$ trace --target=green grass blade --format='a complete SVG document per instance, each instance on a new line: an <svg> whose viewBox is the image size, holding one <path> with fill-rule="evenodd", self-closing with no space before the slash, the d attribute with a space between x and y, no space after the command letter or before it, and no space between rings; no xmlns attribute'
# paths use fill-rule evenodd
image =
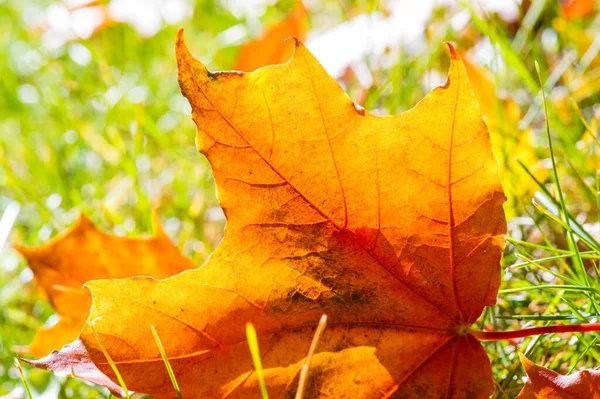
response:
<svg viewBox="0 0 600 399"><path fill-rule="evenodd" d="M503 399L507 399L509 398L503 388L498 381L494 381L495 387L496 385L496 390L498 391L498 395L502 395L502 397Z"/></svg>
<svg viewBox="0 0 600 399"><path fill-rule="evenodd" d="M589 322L589 318L580 311L575 304L566 298L562 297L561 300L569 307L573 314L577 317L578 321L583 322ZM594 337L600 338L600 333L597 331L592 331L592 333L596 336ZM591 297L589 301L592 301Z"/></svg>
<svg viewBox="0 0 600 399"><path fill-rule="evenodd" d="M538 88L534 78L531 75L521 55L514 51L508 34L504 31L496 32L496 29L490 29L493 25L487 20L480 17L476 11L472 2L464 1L462 3L469 12L474 27L482 33L485 37L489 37L492 43L499 46L503 60L511 67L532 93L538 93Z"/></svg>
<svg viewBox="0 0 600 399"><path fill-rule="evenodd" d="M517 254L517 258L523 261L525 263L520 263L516 265L511 266L510 269L519 269L527 266L531 266L553 275L556 277L568 282L573 285L578 285L579 281L550 269L543 266L538 263L535 263L527 257L523 256L524 255ZM574 275L572 271L568 265L566 265L566 270L572 275Z"/></svg>
<svg viewBox="0 0 600 399"><path fill-rule="evenodd" d="M561 215L563 220L567 225L566 236L569 247L575 252L576 256L574 260L583 275L584 281L589 287L590 283L586 269L580 256L578 247L571 230L563 193L561 187L556 166L551 134L550 129L548 112L545 92L540 70L539 65L536 60L535 66L541 89L544 110L546 122L546 130L553 173L557 190L562 213Z"/></svg>
<svg viewBox="0 0 600 399"><path fill-rule="evenodd" d="M21 379L23 383L24 388L27 394L29 399L33 399L29 385L25 376L24 371L22 367L18 358L15 358L14 361L15 365L17 368L20 374Z"/></svg>
<svg viewBox="0 0 600 399"><path fill-rule="evenodd" d="M568 253L532 260L526 259L527 264L536 264L573 257L577 255L573 253ZM580 253L580 257L583 259L600 259L600 256L594 251L585 251ZM523 263L512 264L511 268L517 268L525 264ZM523 256L518 254L517 253L517 257L521 258Z"/></svg>
<svg viewBox="0 0 600 399"><path fill-rule="evenodd" d="M591 248L600 254L600 244L567 212L569 224L575 234ZM542 193L536 193L537 200L546 199L554 205L559 206L561 205L555 200L550 192L531 172L519 159L517 162L521 167L532 179L540 189ZM557 218L559 217L559 211L554 212L551 208L547 210ZM544 203L544 207L548 208L548 204ZM567 228L566 223L564 228Z"/></svg>
<svg viewBox="0 0 600 399"><path fill-rule="evenodd" d="M518 30L512 43L512 47L517 54L521 53L526 43L531 42L530 39L531 32L541 16L546 6L546 0L535 0L532 1L523 18Z"/></svg>
<svg viewBox="0 0 600 399"><path fill-rule="evenodd" d="M595 288L587 286L563 285L540 285L538 286L528 286L512 288L504 289L499 290L499 293L511 293L523 291L541 290L550 289L556 289L568 291L587 291L592 293L597 294L597 292Z"/></svg>
<svg viewBox="0 0 600 399"><path fill-rule="evenodd" d="M507 237L507 241L513 244L514 245L519 245L528 247L533 248L542 249L546 251L551 252L566 254L570 254L570 252L569 251L551 247L545 246L540 244L532 243L520 240L515 239L510 237Z"/></svg>
<svg viewBox="0 0 600 399"><path fill-rule="evenodd" d="M161 340L153 324L151 328L152 333L163 360L174 389L177 393L178 399L183 399L179 386L174 373L167 356Z"/></svg>
<svg viewBox="0 0 600 399"><path fill-rule="evenodd" d="M111 357L102 344L96 331L94 327L93 328L93 323L89 323L95 338L101 350L108 362L113 372L116 376L118 381L124 392L127 399L131 399L131 397L124 381L114 362Z"/></svg>
<svg viewBox="0 0 600 399"><path fill-rule="evenodd" d="M566 163L571 169L578 182L585 190L588 194L588 196L594 199L595 199L597 195L597 191L594 188L582 175L575 166L569 159L565 158L564 160Z"/></svg>
<svg viewBox="0 0 600 399"><path fill-rule="evenodd" d="M544 214L545 216L559 224L566 230L570 231L582 241L597 253L600 253L600 244L578 223L569 215L567 215L568 223L563 219L559 209L554 205L558 205L554 201L540 193L536 193L534 200L532 201L537 210Z"/></svg>
<svg viewBox="0 0 600 399"><path fill-rule="evenodd" d="M585 130L590 136L598 148L600 148L600 142L596 136L596 134L586 120L580 108L574 100L571 100L572 105L579 117L581 121L585 128Z"/></svg>
<svg viewBox="0 0 600 399"><path fill-rule="evenodd" d="M519 371L521 367L520 363L517 359L516 363L514 360L513 362L508 370L507 374L502 382L502 386L513 379L513 378ZM523 351L526 355L531 353L539 345L541 340L545 339L546 336L542 335L533 336L527 345L525 351ZM548 325L548 323L545 324Z"/></svg>
<svg viewBox="0 0 600 399"><path fill-rule="evenodd" d="M598 336L595 336L590 344L586 346L586 347L579 355L577 359L573 365L566 374L571 374L574 370L576 368L577 364L596 343L598 340Z"/></svg>
<svg viewBox="0 0 600 399"><path fill-rule="evenodd" d="M577 317L573 315L516 315L504 316L500 315L495 317L499 319L504 319L524 321L556 321L573 320L577 320Z"/></svg>
<svg viewBox="0 0 600 399"><path fill-rule="evenodd" d="M561 300L565 303L580 322L589 322L589 317L588 317L582 313L581 312L575 304L566 298L562 297ZM600 338L600 333L597 331L592 331L596 338ZM592 301L591 297L589 301Z"/></svg>
<svg viewBox="0 0 600 399"><path fill-rule="evenodd" d="M568 224L564 219L559 208L560 204L550 197L538 192L534 196L533 204L536 208L547 216L563 226L565 229L569 230L584 242L591 248L600 254L600 244L577 222L573 218L570 214L567 214Z"/></svg>
<svg viewBox="0 0 600 399"><path fill-rule="evenodd" d="M251 323L247 323L246 328L246 333L248 344L253 362L256 371L261 393L262 399L268 399L268 395L265 382L264 377L257 336L256 331L254 327Z"/></svg>

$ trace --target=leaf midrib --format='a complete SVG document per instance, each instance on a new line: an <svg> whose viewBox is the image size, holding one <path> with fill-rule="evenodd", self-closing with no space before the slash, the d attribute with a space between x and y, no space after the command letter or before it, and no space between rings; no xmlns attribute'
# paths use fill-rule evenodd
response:
<svg viewBox="0 0 600 399"><path fill-rule="evenodd" d="M347 231L343 227L338 225L333 219L322 211L273 166L241 133L234 125L220 110L207 95L202 88L202 84L195 84L199 91L219 115L241 139L245 141L263 161L267 165L303 199L317 212L335 227L339 231ZM456 324L461 324L452 317L433 303L427 298L421 295L409 286L398 276L393 272L377 257L363 245L360 241L356 239L355 235L351 234L352 239L358 244L360 248L389 273L406 289L414 295L422 299L452 322ZM317 104L320 110L320 103L317 98ZM192 75L192 79L195 80L195 75ZM188 53L190 58L192 56ZM208 72L205 67L206 73ZM455 117L454 114L453 123Z"/></svg>
<svg viewBox="0 0 600 399"><path fill-rule="evenodd" d="M327 328L329 330L340 328L351 328L370 327L384 329L394 329L398 330L409 329L414 329L430 331L439 331L441 337L444 333L448 333L448 338L440 348L451 340L457 337L458 333L455 329L427 327L416 325L403 324L392 322L370 322L358 321L356 322L346 322L328 323ZM183 360L191 358L217 350L225 347L238 345L246 341L245 337L240 340L223 344L207 349L176 356L167 356L167 360ZM309 323L300 326L296 326L288 328L281 328L263 332L258 335L259 337L284 333L291 333L306 330L314 330L318 325L318 323ZM162 357L148 359L139 359L120 361L113 361L115 365L124 364L139 364L152 363L156 362L160 363L164 362ZM110 364L106 361L104 362L99 362L96 364L106 366ZM102 335L113 336L112 334L102 333Z"/></svg>

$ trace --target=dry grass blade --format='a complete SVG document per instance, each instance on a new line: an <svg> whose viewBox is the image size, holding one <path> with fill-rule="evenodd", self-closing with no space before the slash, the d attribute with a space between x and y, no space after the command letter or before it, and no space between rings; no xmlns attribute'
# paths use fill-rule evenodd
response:
<svg viewBox="0 0 600 399"><path fill-rule="evenodd" d="M300 376L297 393L296 394L295 399L303 399L304 390L306 383L311 359L314 352L319 341L321 335L326 326L327 322L327 317L324 313L321 318L318 325L316 330L307 356L304 364L301 369Z"/></svg>
<svg viewBox="0 0 600 399"><path fill-rule="evenodd" d="M25 376L24 371L22 367L18 358L15 358L14 361L15 365L17 368L20 374L21 379L23 383L24 388L27 394L29 399L33 399L28 383Z"/></svg>

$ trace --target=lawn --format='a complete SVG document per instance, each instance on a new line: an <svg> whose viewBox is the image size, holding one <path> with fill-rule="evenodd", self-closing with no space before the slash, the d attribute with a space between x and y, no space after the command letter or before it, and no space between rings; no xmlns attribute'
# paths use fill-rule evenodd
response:
<svg viewBox="0 0 600 399"><path fill-rule="evenodd" d="M191 108L178 87L174 45L178 29L184 28L189 49L212 70L247 69L285 61L287 52L274 58L265 42L248 53L244 46L294 14L300 26L292 29L355 102L377 115L394 115L410 109L446 78L450 59L444 41L453 42L463 58L490 133L507 201L504 205L508 226L507 242L502 261L502 281L496 306L486 307L476 326L491 331L598 321L600 238L600 141L600 16L593 1L560 2L540 0L409 2L358 0L305 1L306 12L298 13L298 1L218 1L210 0L102 1L3 0L0 9L0 397L21 398L28 397L14 358L23 354L39 329L59 321L53 307L37 285L32 271L11 244L38 246L70 227L82 212L104 231L120 236L151 236L151 213L156 209L165 232L185 256L202 265L220 242L225 224L208 159L197 152ZM527 380L517 353L525 353L530 360L563 374L599 367L598 332L550 334L483 343L492 363L496 388L493 398L514 398ZM24 377L34 398L108 398L109 391L71 378L63 378L24 364ZM547 99L546 116L536 62Z"/></svg>

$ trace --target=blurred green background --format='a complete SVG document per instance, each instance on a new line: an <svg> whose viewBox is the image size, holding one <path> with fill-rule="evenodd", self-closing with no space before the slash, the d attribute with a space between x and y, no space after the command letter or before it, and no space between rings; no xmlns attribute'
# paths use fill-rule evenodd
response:
<svg viewBox="0 0 600 399"><path fill-rule="evenodd" d="M212 69L231 69L238 61L240 47L292 13L299 1L249 0L124 0L100 1L0 0L0 397L20 398L26 395L13 358L21 346L29 344L38 327L57 322L51 306L37 290L30 270L9 244L39 245L71 225L82 211L105 231L130 236L150 235L150 210L157 207L166 232L184 253L200 265L220 241L224 224L208 163L194 146L195 130L187 101L179 93L173 43L177 30L183 27L190 50ZM563 322L595 322L597 318L600 225L598 221L598 122L600 118L600 19L595 1L423 1L305 0L307 45L356 102L379 114L393 114L411 108L433 87L444 81L449 61L442 41L451 40L484 78L478 89L487 94L487 118L508 199L506 205L510 238L503 262L505 272L498 305L485 311L479 326L499 330ZM497 382L495 397L514 397L525 380L516 352L523 351L534 361L563 373L599 366L598 334L563 334L486 344ZM109 392L74 380L55 377L43 370L24 368L35 398L106 398ZM554 181L534 60L540 64L549 101L550 123L560 189ZM564 194L568 214L561 211L558 189Z"/></svg>

